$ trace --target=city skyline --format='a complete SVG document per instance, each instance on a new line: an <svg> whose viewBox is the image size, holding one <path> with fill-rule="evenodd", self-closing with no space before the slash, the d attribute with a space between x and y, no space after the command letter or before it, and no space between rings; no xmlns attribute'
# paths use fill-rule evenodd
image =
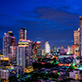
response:
<svg viewBox="0 0 82 82"><path fill-rule="evenodd" d="M81 3L82 1L80 0L70 0L72 1L66 0L48 0L30 0L32 1L28 0L29 1L24 0L23 2L21 1L12 1L9 0L5 1L5 3L2 1L1 0L0 6L1 10L0 15L0 45L0 49L2 49L2 39L5 33L9 31L13 31L14 35L17 39L17 43L18 43L19 35L19 29L22 28L26 27L27 33L27 39L29 39L33 41L41 41L42 47L43 45L42 49L43 48L45 47L43 46L45 41L48 40L50 45L51 46L55 45L57 47L63 45L65 46L63 47L71 46L73 43L73 31L78 29L79 27L79 16L81 16L82 15L81 8L82 7Z"/></svg>

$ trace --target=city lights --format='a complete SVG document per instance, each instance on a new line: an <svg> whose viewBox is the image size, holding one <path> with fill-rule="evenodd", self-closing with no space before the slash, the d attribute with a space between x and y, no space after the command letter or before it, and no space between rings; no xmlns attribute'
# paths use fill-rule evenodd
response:
<svg viewBox="0 0 82 82"><path fill-rule="evenodd" d="M0 82L82 82L82 16L78 16L82 14L82 1L80 0L28 0L19 0L21 1L15 0L4 0L6 1L1 0L0 5L1 10L0 11L0 20L1 18L0 25L0 44L1 42L0 49Z"/></svg>

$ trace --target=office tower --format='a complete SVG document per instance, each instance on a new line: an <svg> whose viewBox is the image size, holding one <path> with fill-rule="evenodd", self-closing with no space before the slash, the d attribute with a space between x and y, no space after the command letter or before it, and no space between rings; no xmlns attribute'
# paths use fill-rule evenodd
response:
<svg viewBox="0 0 82 82"><path fill-rule="evenodd" d="M11 46L16 46L16 37L14 37L14 33L13 35L12 31L8 31L8 33L11 37Z"/></svg>
<svg viewBox="0 0 82 82"><path fill-rule="evenodd" d="M17 50L17 65L25 67L32 66L32 42L29 40L19 40Z"/></svg>
<svg viewBox="0 0 82 82"><path fill-rule="evenodd" d="M3 38L3 55L4 57L8 57L8 56L10 52L11 40L11 38L10 34L6 33L5 32L5 36Z"/></svg>
<svg viewBox="0 0 82 82"><path fill-rule="evenodd" d="M21 28L19 32L19 39L27 39L27 32L25 28Z"/></svg>
<svg viewBox="0 0 82 82"><path fill-rule="evenodd" d="M8 33L4 33L5 36L3 38L3 56L8 57L10 52L10 46L13 46L11 45L15 46L16 44L16 39L13 35L12 31L8 31Z"/></svg>
<svg viewBox="0 0 82 82"><path fill-rule="evenodd" d="M9 63L17 65L16 64L16 58L17 50L17 46L10 46L10 50L9 57Z"/></svg>
<svg viewBox="0 0 82 82"><path fill-rule="evenodd" d="M45 54L50 53L50 46L47 40L45 43Z"/></svg>
<svg viewBox="0 0 82 82"><path fill-rule="evenodd" d="M80 27L80 63L82 63L82 17L81 15L79 21L80 25L79 23Z"/></svg>
<svg viewBox="0 0 82 82"><path fill-rule="evenodd" d="M79 27L77 31L76 29L74 32L74 45L79 45L80 39L80 29Z"/></svg>
<svg viewBox="0 0 82 82"><path fill-rule="evenodd" d="M13 37L12 35L11 40L11 44L12 46L16 46L16 37Z"/></svg>
<svg viewBox="0 0 82 82"><path fill-rule="evenodd" d="M38 53L38 49L42 48L41 47L41 42L39 41L35 42L33 42L33 53L35 56L36 57Z"/></svg>

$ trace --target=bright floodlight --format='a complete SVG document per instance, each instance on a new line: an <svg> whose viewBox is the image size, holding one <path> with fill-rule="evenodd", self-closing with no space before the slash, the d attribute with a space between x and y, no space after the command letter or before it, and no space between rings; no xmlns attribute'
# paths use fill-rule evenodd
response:
<svg viewBox="0 0 82 82"><path fill-rule="evenodd" d="M82 67L80 67L79 70L82 70Z"/></svg>

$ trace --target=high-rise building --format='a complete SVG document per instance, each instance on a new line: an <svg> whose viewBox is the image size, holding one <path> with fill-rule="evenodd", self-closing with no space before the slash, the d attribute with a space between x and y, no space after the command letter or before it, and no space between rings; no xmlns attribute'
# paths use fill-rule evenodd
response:
<svg viewBox="0 0 82 82"><path fill-rule="evenodd" d="M27 30L25 28L21 28L19 32L19 39L27 39Z"/></svg>
<svg viewBox="0 0 82 82"><path fill-rule="evenodd" d="M45 41L45 54L50 53L50 46L48 42L49 41Z"/></svg>
<svg viewBox="0 0 82 82"><path fill-rule="evenodd" d="M16 46L16 37L12 36L11 39L12 44L11 42L12 47L13 46Z"/></svg>
<svg viewBox="0 0 82 82"><path fill-rule="evenodd" d="M10 46L16 46L16 39L13 35L12 31L8 31L8 33L4 33L5 36L3 38L3 56L8 57L10 52Z"/></svg>
<svg viewBox="0 0 82 82"><path fill-rule="evenodd" d="M80 39L80 29L79 27L77 31L76 29L74 32L74 45L79 45Z"/></svg>
<svg viewBox="0 0 82 82"><path fill-rule="evenodd" d="M10 52L11 41L11 37L10 34L6 33L4 34L5 36L3 38L3 55L4 57L8 57L8 56Z"/></svg>
<svg viewBox="0 0 82 82"><path fill-rule="evenodd" d="M10 50L9 59L9 63L17 65L16 64L16 56L17 50L17 46L10 46Z"/></svg>
<svg viewBox="0 0 82 82"><path fill-rule="evenodd" d="M38 54L38 49L42 48L41 47L41 42L39 41L35 42L33 42L33 55L36 57Z"/></svg>
<svg viewBox="0 0 82 82"><path fill-rule="evenodd" d="M80 25L79 23L80 29L80 63L82 63L82 17L81 15L79 21Z"/></svg>
<svg viewBox="0 0 82 82"><path fill-rule="evenodd" d="M17 65L25 67L32 66L32 42L29 40L19 40L17 50Z"/></svg>

